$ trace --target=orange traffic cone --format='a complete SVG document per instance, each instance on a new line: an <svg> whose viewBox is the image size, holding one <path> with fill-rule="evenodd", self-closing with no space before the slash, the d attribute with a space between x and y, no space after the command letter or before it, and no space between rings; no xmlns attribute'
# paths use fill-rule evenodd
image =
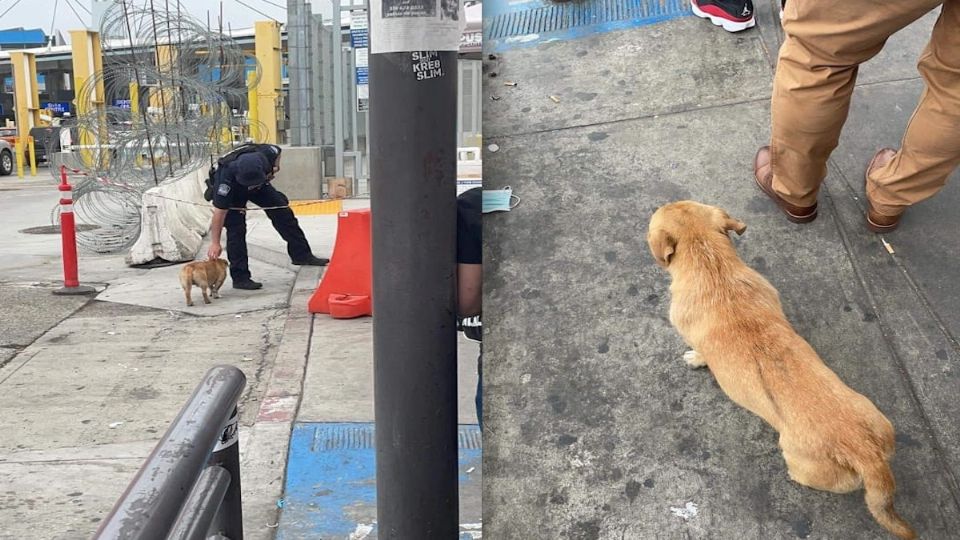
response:
<svg viewBox="0 0 960 540"><path fill-rule="evenodd" d="M312 313L327 313L337 318L353 318L372 314L372 292L371 232L370 209L341 211L338 215L338 229L333 253L327 269L320 283L308 303L308 310Z"/></svg>

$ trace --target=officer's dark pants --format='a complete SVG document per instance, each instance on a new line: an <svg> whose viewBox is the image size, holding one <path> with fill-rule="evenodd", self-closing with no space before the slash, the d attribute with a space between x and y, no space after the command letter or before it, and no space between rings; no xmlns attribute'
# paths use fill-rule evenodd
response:
<svg viewBox="0 0 960 540"><path fill-rule="evenodd" d="M246 239L246 214L235 210L229 210L225 220L227 232L227 241L226 245L231 277L234 282L249 280L252 276L249 269ZM291 208L280 208L265 211L274 228L287 243L287 251L292 261L302 261L313 255L310 246ZM289 204L287 197L268 183L258 189L248 191L247 199L261 207L285 206Z"/></svg>

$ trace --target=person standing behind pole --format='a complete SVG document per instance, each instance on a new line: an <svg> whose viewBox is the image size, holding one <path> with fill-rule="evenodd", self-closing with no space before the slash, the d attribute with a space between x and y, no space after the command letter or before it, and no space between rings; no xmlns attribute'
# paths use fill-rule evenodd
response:
<svg viewBox="0 0 960 540"><path fill-rule="evenodd" d="M208 259L219 258L222 252L221 241L221 231L225 225L227 229L227 255L230 265L230 273L234 289L259 290L263 284L252 280L248 262L246 239L246 206L248 200L263 208L275 229L287 243L287 251L294 265L326 266L329 260L314 256L307 240L289 204L288 198L269 183L279 169L281 150L277 145L260 145L256 150L239 156L218 172L213 187L213 204L215 208L211 223L211 245L208 251Z"/></svg>
<svg viewBox="0 0 960 540"><path fill-rule="evenodd" d="M468 339L480 343L480 354L478 358L478 382L475 399L476 411L478 422L482 430L482 324L481 320L482 306L482 224L481 220L482 202L482 189L478 187L464 192L457 199L457 287L458 315L460 319L460 326Z"/></svg>
<svg viewBox="0 0 960 540"><path fill-rule="evenodd" d="M865 179L868 208L865 224L875 233L894 230L907 208L936 194L960 162L960 0L912 0L890 1L846 0L842 2L822 0L789 1L784 8L783 23L786 38L780 50L772 98L772 142L759 150L754 161L755 181L793 223L813 222L817 215L817 193L826 174L826 163L837 142L847 115L859 65L877 54L890 36L941 4L942 11L918 66L926 86L903 137L900 149L881 148L866 167Z"/></svg>

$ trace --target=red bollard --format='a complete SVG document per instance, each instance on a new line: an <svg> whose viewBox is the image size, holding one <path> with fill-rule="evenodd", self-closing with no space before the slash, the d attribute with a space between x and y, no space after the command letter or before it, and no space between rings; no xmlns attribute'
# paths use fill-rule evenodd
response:
<svg viewBox="0 0 960 540"><path fill-rule="evenodd" d="M62 243L62 254L64 270L64 287L53 292L58 295L81 295L96 292L93 287L79 285L78 275L78 258L77 254L75 222L73 210L72 188L68 181L66 167L61 165L61 182L58 187L61 194L60 203L61 207L60 218L60 224Z"/></svg>

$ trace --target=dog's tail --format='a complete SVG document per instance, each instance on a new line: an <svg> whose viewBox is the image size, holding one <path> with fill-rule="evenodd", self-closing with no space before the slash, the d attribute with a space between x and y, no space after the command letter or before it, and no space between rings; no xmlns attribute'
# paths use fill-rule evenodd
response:
<svg viewBox="0 0 960 540"><path fill-rule="evenodd" d="M192 280L190 276L185 272L181 272L179 277L181 285L184 291L188 291L192 286Z"/></svg>
<svg viewBox="0 0 960 540"><path fill-rule="evenodd" d="M867 460L858 460L853 465L863 480L865 491L865 502L870 512L878 523L900 539L907 540L912 540L916 538L916 534L907 522L898 515L893 506L895 489L895 480L887 460L880 455Z"/></svg>

